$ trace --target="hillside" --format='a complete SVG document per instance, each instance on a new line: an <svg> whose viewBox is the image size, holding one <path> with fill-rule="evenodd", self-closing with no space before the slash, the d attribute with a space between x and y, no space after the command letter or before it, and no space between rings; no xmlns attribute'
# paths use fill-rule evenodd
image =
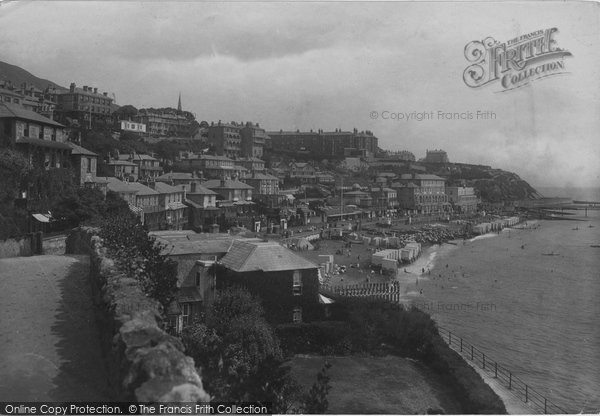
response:
<svg viewBox="0 0 600 416"><path fill-rule="evenodd" d="M541 197L537 190L515 173L489 167L490 166L465 164L459 163L451 163L443 165L444 166L427 164L427 170L447 179L447 185L454 186L463 184L474 187L483 201L490 202L496 202L527 199L537 199Z"/></svg>
<svg viewBox="0 0 600 416"><path fill-rule="evenodd" d="M37 77L24 69L17 66L0 61L0 79L12 81L15 86L20 86L24 81L42 90L49 86L64 90L65 88L49 80Z"/></svg>

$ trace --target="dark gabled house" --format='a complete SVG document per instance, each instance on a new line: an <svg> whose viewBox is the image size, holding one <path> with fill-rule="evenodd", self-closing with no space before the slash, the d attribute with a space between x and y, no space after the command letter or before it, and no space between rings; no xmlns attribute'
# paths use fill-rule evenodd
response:
<svg viewBox="0 0 600 416"><path fill-rule="evenodd" d="M275 324L307 322L317 320L321 317L321 309L319 297L319 275L318 266L275 242L253 241L236 240L216 268L216 284L218 290L231 286L243 286L251 293L261 298L266 314L266 319Z"/></svg>

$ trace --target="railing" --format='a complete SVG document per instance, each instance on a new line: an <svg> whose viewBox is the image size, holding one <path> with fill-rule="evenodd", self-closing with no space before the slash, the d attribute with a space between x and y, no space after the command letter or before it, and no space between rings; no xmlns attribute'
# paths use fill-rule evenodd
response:
<svg viewBox="0 0 600 416"><path fill-rule="evenodd" d="M347 285L339 286L334 286L327 284L323 284L320 286L320 290L326 293L339 296L356 297L367 297L387 300L391 302L399 303L401 299L401 289L398 281L393 281L388 283L382 282L371 282Z"/></svg>
<svg viewBox="0 0 600 416"><path fill-rule="evenodd" d="M451 348L475 364L488 373L493 375L497 379L508 389L511 394L525 403L529 404L532 409L548 414L566 414L566 411L535 390L516 376L508 369L492 359L482 351L473 345L467 342L461 337L442 327L438 327L438 331L440 335L448 344Z"/></svg>

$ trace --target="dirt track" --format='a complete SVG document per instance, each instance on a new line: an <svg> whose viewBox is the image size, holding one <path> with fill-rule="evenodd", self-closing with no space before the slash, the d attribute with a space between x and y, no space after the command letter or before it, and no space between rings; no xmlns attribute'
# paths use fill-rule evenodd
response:
<svg viewBox="0 0 600 416"><path fill-rule="evenodd" d="M40 256L0 259L0 401L110 401L106 374L96 325L93 314L93 306L87 275L90 262L86 256L61 256L48 255Z"/></svg>

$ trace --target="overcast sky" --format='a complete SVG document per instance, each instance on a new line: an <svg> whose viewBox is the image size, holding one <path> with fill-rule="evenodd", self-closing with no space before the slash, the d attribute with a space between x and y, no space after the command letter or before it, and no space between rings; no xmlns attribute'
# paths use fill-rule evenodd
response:
<svg viewBox="0 0 600 416"><path fill-rule="evenodd" d="M600 7L594 3L534 2L474 3L361 3L288 3L78 2L7 2L0 6L0 59L67 87L72 82L116 94L117 104L131 104L139 108L175 106L181 90L183 108L196 114L198 120L255 121L268 130L335 128L372 130L384 149L412 151L420 159L427 149L445 149L451 161L486 164L515 172L535 186L598 186L600 182L600 69ZM553 27L560 29L555 36L556 44L574 55L564 60L568 74L546 78L514 91L498 93L499 84L474 90L465 85L461 76L468 63L463 54L466 43L490 36L501 42L534 31ZM383 120L382 112L440 111L449 112L493 111L496 120L437 120L409 121ZM379 113L377 120L370 117L373 110Z"/></svg>

